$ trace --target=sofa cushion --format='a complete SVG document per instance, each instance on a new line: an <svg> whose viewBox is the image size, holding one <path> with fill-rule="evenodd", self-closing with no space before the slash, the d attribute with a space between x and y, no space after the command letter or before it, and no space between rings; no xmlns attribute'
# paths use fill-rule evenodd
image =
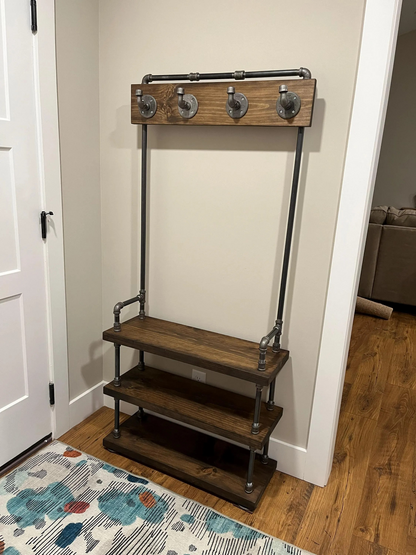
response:
<svg viewBox="0 0 416 555"><path fill-rule="evenodd" d="M389 207L386 219L386 225L390 225L412 227L416 227L416 209L409 208L401 209L399 210L393 207Z"/></svg>
<svg viewBox="0 0 416 555"><path fill-rule="evenodd" d="M386 206L377 206L371 210L370 217L370 223L383 225L385 223L388 211L388 207Z"/></svg>
<svg viewBox="0 0 416 555"><path fill-rule="evenodd" d="M384 225L382 231L377 266L372 293L372 298L376 300L399 303L403 304L416 306L416 266L415 262L416 244L416 228L412 228L400 226L390 226Z"/></svg>

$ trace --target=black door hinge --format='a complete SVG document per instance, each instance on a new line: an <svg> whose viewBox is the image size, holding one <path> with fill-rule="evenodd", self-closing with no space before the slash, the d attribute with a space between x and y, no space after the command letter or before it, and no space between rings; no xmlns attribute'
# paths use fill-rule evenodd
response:
<svg viewBox="0 0 416 555"><path fill-rule="evenodd" d="M40 215L41 217L41 231L42 239L46 239L47 237L47 216L49 215L53 215L55 214L51 211L48 212L42 211Z"/></svg>
<svg viewBox="0 0 416 555"><path fill-rule="evenodd" d="M49 401L51 406L54 406L55 404L55 388L54 383L49 383Z"/></svg>
<svg viewBox="0 0 416 555"><path fill-rule="evenodd" d="M32 32L36 33L38 29L37 20L37 4L36 0L30 0L31 10L31 28Z"/></svg>

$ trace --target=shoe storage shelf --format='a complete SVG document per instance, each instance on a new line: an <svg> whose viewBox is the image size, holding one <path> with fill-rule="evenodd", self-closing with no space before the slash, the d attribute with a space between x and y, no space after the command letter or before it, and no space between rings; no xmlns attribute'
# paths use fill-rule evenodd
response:
<svg viewBox="0 0 416 555"><path fill-rule="evenodd" d="M285 296L300 170L304 128L311 125L316 84L308 69L301 69L225 73L157 75L146 75L140 85L131 85L131 122L142 126L141 217L141 249L140 290L137 296L116 304L114 308L114 326L103 333L104 339L115 345L115 379L104 387L104 393L114 398L115 410L114 431L103 440L106 448L168 474L250 510L255 510L278 464L268 456L269 439L284 411L274 403L276 377L289 358L289 352L280 347ZM267 126L298 129L295 160L282 266L276 323L271 331L256 343L146 316L146 244L147 134L149 125L202 125ZM144 353L151 353L253 383L253 398L227 391L147 366ZM139 350L139 364L121 376L120 370L120 346ZM120 425L120 400L137 406L137 413ZM121 324L121 310L132 303L139 303L139 315ZM268 387L268 401L262 402L262 390Z"/></svg>

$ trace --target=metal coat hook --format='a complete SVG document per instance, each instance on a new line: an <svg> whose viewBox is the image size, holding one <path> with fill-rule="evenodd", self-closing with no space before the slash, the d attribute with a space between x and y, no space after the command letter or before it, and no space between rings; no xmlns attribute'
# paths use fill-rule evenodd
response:
<svg viewBox="0 0 416 555"><path fill-rule="evenodd" d="M154 97L150 95L143 95L142 89L136 89L136 97L139 109L142 116L146 118L150 118L153 117L157 110L157 103Z"/></svg>
<svg viewBox="0 0 416 555"><path fill-rule="evenodd" d="M283 119L290 119L294 117L298 114L301 107L301 101L299 97L296 93L289 92L287 86L283 84L279 88L280 97L278 99L276 105L276 109L279 116Z"/></svg>
<svg viewBox="0 0 416 555"><path fill-rule="evenodd" d="M228 114L231 118L238 119L242 117L246 114L249 105L248 100L244 94L240 93L235 93L235 87L231 86L227 90L228 97L226 105L226 110Z"/></svg>
<svg viewBox="0 0 416 555"><path fill-rule="evenodd" d="M198 110L198 101L194 95L190 94L185 94L184 87L177 87L178 103L178 108L180 115L184 118L189 119L193 118L196 114Z"/></svg>

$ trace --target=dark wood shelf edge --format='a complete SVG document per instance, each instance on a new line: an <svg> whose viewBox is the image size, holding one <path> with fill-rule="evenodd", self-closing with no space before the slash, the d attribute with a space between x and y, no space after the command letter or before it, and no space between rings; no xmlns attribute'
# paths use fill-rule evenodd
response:
<svg viewBox="0 0 416 555"><path fill-rule="evenodd" d="M116 387L113 381L107 384L103 388L104 394L128 403L154 412L161 415L208 432L253 448L257 450L262 449L280 420L283 414L283 408L275 406L273 411L274 420L265 430L263 418L272 414L266 409L266 403L262 401L262 412L260 417L261 433L256 435L251 433L251 419L248 423L248 429L246 434L239 433L235 430L225 429L221 425L221 421L217 420L217 424L207 424L203 417L204 405L201 406L202 409L199 420L195 413L192 417L179 412L180 409L175 409L169 408L169 404L156 404L150 401L143 390L143 394L137 397L132 394L129 389L123 389L123 375L121 378L121 386ZM198 399L198 392L209 388L209 393L216 399L216 393L223 394L224 390L209 385L201 384L182 377L165 372L167 379L174 378L174 382L178 382L177 386L181 384L183 388L191 386L194 397ZM233 392L226 392L229 397L230 405L240 399L244 402L248 400L252 402L254 411L254 399L237 394ZM126 374L134 373L136 369L135 367ZM155 371L154 369L148 367L148 370ZM205 394L202 400L208 396Z"/></svg>
<svg viewBox="0 0 416 555"><path fill-rule="evenodd" d="M244 489L248 462L248 450L151 415L147 415L144 422L133 416L123 423L120 428L121 436L116 440L111 433L103 439L103 444L106 448L192 485L251 511L255 510L276 469L277 461L269 459L268 464L262 464L260 455L256 455L253 483L254 487L253 493L247 494Z"/></svg>
<svg viewBox="0 0 416 555"><path fill-rule="evenodd" d="M175 350L167 349L167 348L149 344L145 341L141 340L137 337L133 339L123 334L123 324L121 332L114 332L113 328L104 331L102 336L104 340L121 346L125 346L160 356L169 359L186 363L218 373L232 376L232 377L267 387L276 377L285 365L289 358L289 351L282 349L279 351L280 357L278 364L271 372L267 371L263 372L255 369L248 370L216 363L206 358L202 358L196 354L192 355ZM270 346L268 352L268 356L272 355L272 350ZM130 321L126 321L124 325L128 326ZM266 358L266 364L270 363Z"/></svg>

